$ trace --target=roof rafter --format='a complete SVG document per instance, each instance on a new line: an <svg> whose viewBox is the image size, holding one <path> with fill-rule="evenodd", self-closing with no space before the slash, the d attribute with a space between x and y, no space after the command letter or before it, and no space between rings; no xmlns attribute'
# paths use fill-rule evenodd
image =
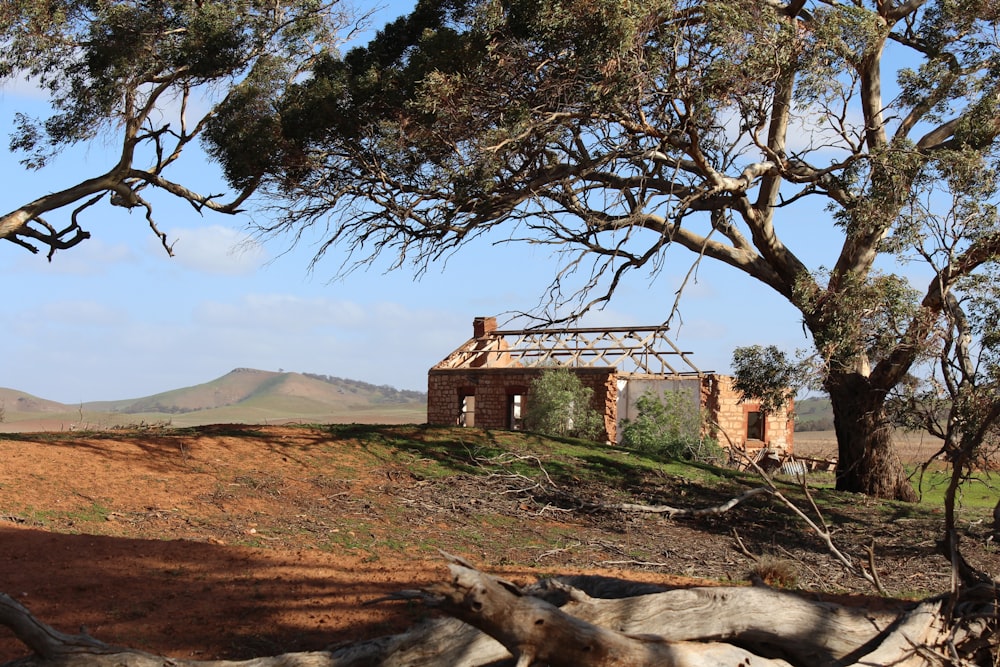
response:
<svg viewBox="0 0 1000 667"><path fill-rule="evenodd" d="M673 375L704 374L690 361L691 352L683 351L666 335L668 327L655 325L634 327L498 330L487 331L482 337L471 339L444 359L435 369L459 369L533 367L555 365L579 368L598 367L613 367L624 373L656 375Z"/></svg>

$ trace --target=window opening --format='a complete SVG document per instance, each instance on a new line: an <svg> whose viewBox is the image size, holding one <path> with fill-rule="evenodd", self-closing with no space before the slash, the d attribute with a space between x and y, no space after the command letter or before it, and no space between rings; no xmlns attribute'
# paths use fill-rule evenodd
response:
<svg viewBox="0 0 1000 667"><path fill-rule="evenodd" d="M748 440L764 440L764 421L760 411L747 411L746 436Z"/></svg>
<svg viewBox="0 0 1000 667"><path fill-rule="evenodd" d="M457 423L460 426L471 427L475 425L475 397L474 393L468 393L462 392L459 397L460 401L460 408Z"/></svg>
<svg viewBox="0 0 1000 667"><path fill-rule="evenodd" d="M524 395L515 393L517 394L510 394L508 398L508 427L512 430L523 430L524 426L523 419L523 415Z"/></svg>

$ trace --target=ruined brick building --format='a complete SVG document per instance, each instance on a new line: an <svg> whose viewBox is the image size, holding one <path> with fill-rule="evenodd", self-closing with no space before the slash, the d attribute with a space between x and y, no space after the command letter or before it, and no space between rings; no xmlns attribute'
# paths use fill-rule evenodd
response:
<svg viewBox="0 0 1000 667"><path fill-rule="evenodd" d="M530 397L530 383L548 367L558 365L570 368L593 393L591 406L603 414L607 442L618 442L621 420L635 417L635 401L647 391L681 391L697 402L708 425L716 424L718 442L750 449L766 447L791 454L794 428L789 409L773 414L762 414L759 404L741 401L728 376L698 370L690 361L690 352L682 352L666 335L666 327L583 328L499 330L494 317L478 317L473 322L473 337L428 371L428 424L518 429Z"/></svg>

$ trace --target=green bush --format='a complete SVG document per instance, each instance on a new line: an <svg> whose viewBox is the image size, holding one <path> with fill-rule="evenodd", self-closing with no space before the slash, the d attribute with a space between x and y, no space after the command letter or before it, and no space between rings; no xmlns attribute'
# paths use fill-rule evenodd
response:
<svg viewBox="0 0 1000 667"><path fill-rule="evenodd" d="M707 461L720 458L722 451L714 439L705 437L700 409L687 393L682 391L667 391L661 397L654 389L646 392L636 400L637 417L633 420L624 420L622 430L622 445L637 451L673 459Z"/></svg>
<svg viewBox="0 0 1000 667"><path fill-rule="evenodd" d="M590 406L593 393L593 389L585 387L577 376L567 368L554 368L543 372L539 377L532 381L527 399L525 422L525 429L549 435L576 437L594 439L604 431L603 416Z"/></svg>

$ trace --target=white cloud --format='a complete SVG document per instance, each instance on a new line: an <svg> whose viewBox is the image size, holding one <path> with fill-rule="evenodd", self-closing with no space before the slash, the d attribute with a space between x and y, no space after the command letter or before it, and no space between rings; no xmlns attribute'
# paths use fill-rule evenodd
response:
<svg viewBox="0 0 1000 667"><path fill-rule="evenodd" d="M213 301L199 304L192 313L197 337L171 345L187 349L185 363L225 369L242 366L274 370L279 368L332 375L410 389L425 387L427 370L470 336L472 317L462 317L440 310L386 301L367 303L341 299L309 298L278 294L245 295L234 302Z"/></svg>
<svg viewBox="0 0 1000 667"><path fill-rule="evenodd" d="M210 225L201 227L173 229L167 232L168 238L173 245L174 255L173 261L181 265L204 273L226 275L245 275L254 273L266 261L266 254L262 246L250 237L236 230L219 225ZM158 252L163 252L157 247Z"/></svg>
<svg viewBox="0 0 1000 667"><path fill-rule="evenodd" d="M193 316L200 325L256 331L275 329L287 331L302 331L320 328L337 327L355 329L362 328L368 319L364 307L355 302L320 298L306 298L284 294L246 294L234 302L207 301L196 305Z"/></svg>

